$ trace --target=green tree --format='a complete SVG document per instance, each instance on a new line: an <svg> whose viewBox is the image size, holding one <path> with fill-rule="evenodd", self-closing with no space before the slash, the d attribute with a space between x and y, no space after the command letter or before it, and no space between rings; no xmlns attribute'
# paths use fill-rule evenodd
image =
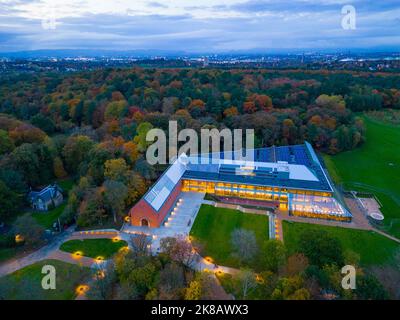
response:
<svg viewBox="0 0 400 320"><path fill-rule="evenodd" d="M343 265L344 260L343 255L341 243L338 239L333 237L328 233L322 230L310 230L299 235L299 251L303 253L309 259L310 263L322 267L325 265L335 264L339 266Z"/></svg>
<svg viewBox="0 0 400 320"><path fill-rule="evenodd" d="M137 134L134 139L134 142L138 144L138 149L142 152L144 152L145 151L147 146L150 145L151 142L146 141L146 137L148 132L149 131L153 128L152 124L148 122L142 122L137 128Z"/></svg>
<svg viewBox="0 0 400 320"><path fill-rule="evenodd" d="M271 297L275 300L307 300L311 298L309 291L304 287L304 281L301 276L297 275L296 276L288 277L281 278L278 283L277 286L273 292Z"/></svg>
<svg viewBox="0 0 400 320"><path fill-rule="evenodd" d="M123 117L127 110L127 105L126 101L122 100L118 101L114 101L109 103L106 108L105 112L105 116L106 120L119 119Z"/></svg>
<svg viewBox="0 0 400 320"><path fill-rule="evenodd" d="M7 153L11 152L15 147L13 142L6 131L1 129L0 130L0 156Z"/></svg>
<svg viewBox="0 0 400 320"><path fill-rule="evenodd" d="M104 197L107 205L113 216L114 222L117 222L117 217L123 214L124 204L128 194L128 189L122 182L110 180L106 180L103 185L104 191Z"/></svg>
<svg viewBox="0 0 400 320"><path fill-rule="evenodd" d="M32 186L36 186L48 183L53 176L53 163L52 156L48 147L43 144L23 144L18 147L12 152L8 161L10 166L14 168L14 170L21 173L28 185Z"/></svg>
<svg viewBox="0 0 400 320"><path fill-rule="evenodd" d="M39 128L49 134L53 133L55 130L55 125L53 121L49 118L45 116L40 113L38 113L38 114L33 117L32 116L31 122L33 125Z"/></svg>
<svg viewBox="0 0 400 320"><path fill-rule="evenodd" d="M264 242L261 252L261 262L263 269L270 270L268 271L277 272L285 264L286 260L286 249L284 245L281 241L271 239Z"/></svg>
<svg viewBox="0 0 400 320"><path fill-rule="evenodd" d="M0 222L5 221L12 217L13 215L17 213L17 211L20 207L20 200L17 194L8 188L4 182L0 180Z"/></svg>
<svg viewBox="0 0 400 320"><path fill-rule="evenodd" d="M366 300L385 300L390 298L388 294L381 283L379 282L377 278L372 275L368 274L363 276L358 276L357 279L356 293L359 298Z"/></svg>
<svg viewBox="0 0 400 320"><path fill-rule="evenodd" d="M94 144L94 143L89 137L85 136L75 136L68 138L68 139L63 149L63 155L65 159L67 169L71 174L77 173L79 166L87 157Z"/></svg>

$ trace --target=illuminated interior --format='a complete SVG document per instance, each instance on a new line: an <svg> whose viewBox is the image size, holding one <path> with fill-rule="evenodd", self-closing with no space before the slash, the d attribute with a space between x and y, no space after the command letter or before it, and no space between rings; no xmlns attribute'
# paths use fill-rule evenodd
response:
<svg viewBox="0 0 400 320"><path fill-rule="evenodd" d="M217 196L232 197L257 200L278 202L280 210L289 210L289 213L296 216L302 216L314 218L323 218L344 221L351 221L351 216L334 197L332 193L310 190L303 190L266 186L257 186L253 185L224 182L218 182L189 179L184 179L183 184L182 191L187 191L214 194Z"/></svg>

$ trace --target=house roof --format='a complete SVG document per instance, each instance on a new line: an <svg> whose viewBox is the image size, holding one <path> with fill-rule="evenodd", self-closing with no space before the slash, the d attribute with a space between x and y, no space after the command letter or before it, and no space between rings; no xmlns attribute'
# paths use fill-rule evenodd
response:
<svg viewBox="0 0 400 320"><path fill-rule="evenodd" d="M54 185L49 185L43 189L39 191L32 191L28 194L28 198L32 201L36 201L40 199L45 202L49 202L50 201L56 196L57 191L62 192L63 190L56 184L52 184Z"/></svg>

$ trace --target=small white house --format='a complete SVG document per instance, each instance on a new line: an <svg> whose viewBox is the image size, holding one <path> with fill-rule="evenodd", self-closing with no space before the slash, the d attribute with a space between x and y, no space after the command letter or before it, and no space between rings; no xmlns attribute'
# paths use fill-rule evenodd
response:
<svg viewBox="0 0 400 320"><path fill-rule="evenodd" d="M50 185L40 191L31 191L28 195L28 199L30 202L33 209L41 211L47 211L52 208L59 206L63 201L63 193L62 195L63 190L55 183L52 185Z"/></svg>

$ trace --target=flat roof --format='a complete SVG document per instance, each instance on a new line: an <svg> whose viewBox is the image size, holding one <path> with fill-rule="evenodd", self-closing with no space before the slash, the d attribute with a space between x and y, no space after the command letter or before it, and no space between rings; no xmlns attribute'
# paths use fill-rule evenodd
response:
<svg viewBox="0 0 400 320"><path fill-rule="evenodd" d="M309 142L302 145L284 146L254 149L246 149L246 158L241 150L237 152L225 152L204 154L187 157L184 153L169 167L145 195L144 199L150 204L155 211L159 210L177 184L182 178L209 181L227 182L263 186L332 192L333 189L315 152Z"/></svg>
<svg viewBox="0 0 400 320"><path fill-rule="evenodd" d="M243 161L241 153L223 152L216 154L200 155L197 157L189 157L189 163L185 172L182 178L209 181L215 181L271 186L299 189L333 192L333 189L315 152L309 142L302 145L284 146L246 150L247 155ZM232 174L220 171L221 166L237 166L237 171L232 169ZM249 174L241 174L243 167L246 167ZM270 174L267 174L268 169ZM208 159L209 164L206 163Z"/></svg>

